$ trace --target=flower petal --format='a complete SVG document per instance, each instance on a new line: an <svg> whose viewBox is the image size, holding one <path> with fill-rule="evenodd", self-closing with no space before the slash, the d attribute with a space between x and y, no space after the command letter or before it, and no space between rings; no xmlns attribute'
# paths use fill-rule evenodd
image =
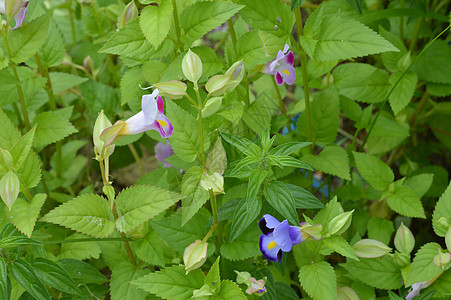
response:
<svg viewBox="0 0 451 300"><path fill-rule="evenodd" d="M284 45L283 53L286 53L289 49L289 45L287 44Z"/></svg>
<svg viewBox="0 0 451 300"><path fill-rule="evenodd" d="M266 234L268 235L262 234L259 241L260 250L265 258L271 261L278 261L279 259L279 252L282 253L279 246L274 242L272 233Z"/></svg>
<svg viewBox="0 0 451 300"><path fill-rule="evenodd" d="M293 66L288 66L290 65L286 66L285 67L280 74L285 82L289 85L293 84L296 78L295 69Z"/></svg>
<svg viewBox="0 0 451 300"><path fill-rule="evenodd" d="M130 135L140 133L151 129L151 127L152 123L149 124L147 119L146 118L144 111L140 111L140 112L134 115L127 120L125 121L126 125L126 127L120 133L120 135Z"/></svg>
<svg viewBox="0 0 451 300"><path fill-rule="evenodd" d="M268 232L272 232L274 228L276 228L280 223L277 219L272 216L268 214L265 214L259 223L260 229L261 229L263 233L265 233L264 230Z"/></svg>
<svg viewBox="0 0 451 300"><path fill-rule="evenodd" d="M162 114L158 114L158 115L154 123L150 126L148 130L155 130L159 132L162 138L169 138L172 134L173 130L173 126L172 124L166 116Z"/></svg>
<svg viewBox="0 0 451 300"><path fill-rule="evenodd" d="M287 220L284 220L275 228L273 232L273 236L275 243L279 246L282 251L287 252L291 251L293 245L292 238L291 240L289 229L290 227Z"/></svg>
<svg viewBox="0 0 451 300"><path fill-rule="evenodd" d="M289 51L287 55L285 57L285 61L292 66L293 66L294 62L294 55L292 51Z"/></svg>
<svg viewBox="0 0 451 300"><path fill-rule="evenodd" d="M156 158L162 162L163 162L164 166L167 167L171 167L172 165L165 161L165 159L171 156L174 152L170 144L169 145L169 141L167 141L167 144L162 143L160 142L156 144L155 149L155 154Z"/></svg>
<svg viewBox="0 0 451 300"><path fill-rule="evenodd" d="M303 232L302 232L300 227L292 226L290 226L289 229L289 234L292 241L292 245L294 246L294 245L298 244L303 241L307 238L309 237L309 235Z"/></svg>
<svg viewBox="0 0 451 300"><path fill-rule="evenodd" d="M158 96L156 100L157 104L157 106L159 113L163 114L164 112L164 102L161 96Z"/></svg>
<svg viewBox="0 0 451 300"><path fill-rule="evenodd" d="M28 1L23 4L23 5L19 10L17 14L14 17L16 23L15 27L11 28L11 30L14 30L20 27L23 23L28 9L27 10Z"/></svg>
<svg viewBox="0 0 451 300"><path fill-rule="evenodd" d="M275 76L276 82L278 85L282 85L284 81L282 76L278 71Z"/></svg>
<svg viewBox="0 0 451 300"><path fill-rule="evenodd" d="M148 125L152 124L155 120L158 112L157 102L155 98L156 97L153 97L154 92L150 95L143 95L142 98L142 107L143 117L142 122L143 122L147 125Z"/></svg>

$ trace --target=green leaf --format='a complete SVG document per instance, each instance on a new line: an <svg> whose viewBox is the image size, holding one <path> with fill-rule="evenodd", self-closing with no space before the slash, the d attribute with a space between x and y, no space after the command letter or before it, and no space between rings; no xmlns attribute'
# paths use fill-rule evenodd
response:
<svg viewBox="0 0 451 300"><path fill-rule="evenodd" d="M318 156L313 155L309 154L303 156L303 160L310 165L315 169L319 170L326 173L337 176L346 180L351 180L349 169L349 162L348 155L345 149L341 147L333 145L334 146L327 146L320 152Z"/></svg>
<svg viewBox="0 0 451 300"><path fill-rule="evenodd" d="M368 238L377 240L382 242L385 244L389 244L392 235L394 231L394 227L392 222L389 220L376 217L373 217L369 220L368 225Z"/></svg>
<svg viewBox="0 0 451 300"><path fill-rule="evenodd" d="M149 273L151 271L148 269L142 269L138 266L133 265L129 262L123 262L114 267L112 272L110 284L111 294L111 299L114 300L127 299L142 300L146 299L146 293L141 290L136 288L136 286L132 284L133 281Z"/></svg>
<svg viewBox="0 0 451 300"><path fill-rule="evenodd" d="M70 235L65 238L66 242L62 243L60 252L57 258L62 259L70 258L79 260L92 259L99 259L102 252L100 245L97 241L85 241L81 243L75 242L70 240L79 239L84 239L88 238L87 236L76 232L76 233Z"/></svg>
<svg viewBox="0 0 451 300"><path fill-rule="evenodd" d="M45 194L37 194L33 196L31 203L21 198L17 198L13 205L11 209L6 211L6 215L18 230L30 238L33 232L40 210L46 199L47 195Z"/></svg>
<svg viewBox="0 0 451 300"><path fill-rule="evenodd" d="M359 14L361 15L362 14L363 0L347 0L347 1L352 8Z"/></svg>
<svg viewBox="0 0 451 300"><path fill-rule="evenodd" d="M12 156L13 160L13 164L15 169L19 169L26 158L30 150L33 143L33 140L36 129L36 125L25 134L13 147L10 152Z"/></svg>
<svg viewBox="0 0 451 300"><path fill-rule="evenodd" d="M121 98L121 105L125 104L132 100L140 93L140 89L139 85L142 80L141 70L138 68L131 68L126 71L123 75L120 82Z"/></svg>
<svg viewBox="0 0 451 300"><path fill-rule="evenodd" d="M0 299L6 299L6 300L10 299L11 289L11 285L9 281L8 280L7 273L8 273L6 261L1 256L0 259Z"/></svg>
<svg viewBox="0 0 451 300"><path fill-rule="evenodd" d="M88 80L88 78L85 78L77 76L72 74L60 72L50 72L49 74L52 84L53 93L56 94L71 88L79 85Z"/></svg>
<svg viewBox="0 0 451 300"><path fill-rule="evenodd" d="M220 299L231 299L242 300L247 299L245 295L243 293L241 289L235 282L228 280L222 280L221 283L221 289L217 296Z"/></svg>
<svg viewBox="0 0 451 300"><path fill-rule="evenodd" d="M443 274L439 276L429 288L429 289L434 290L436 292L435 296L442 297L444 298L451 293L451 269L446 270L448 271L443 272Z"/></svg>
<svg viewBox="0 0 451 300"><path fill-rule="evenodd" d="M373 187L378 190L383 190L387 189L394 179L394 174L390 167L375 157L371 155L364 153L353 152L354 159L359 172L366 181Z"/></svg>
<svg viewBox="0 0 451 300"><path fill-rule="evenodd" d="M282 144L269 151L269 155L282 156L289 155L298 150L308 146L312 143L309 142L289 142Z"/></svg>
<svg viewBox="0 0 451 300"><path fill-rule="evenodd" d="M290 190L291 193L294 200L295 205L297 209L315 209L324 208L325 206L321 201L312 194L303 188L300 187L295 185L286 183L286 185Z"/></svg>
<svg viewBox="0 0 451 300"><path fill-rule="evenodd" d="M26 261L22 260L17 260L13 262L10 268L10 273L15 280L33 297L38 300L45 299L51 300L51 298L48 292L45 287L39 279L34 271L32 266Z"/></svg>
<svg viewBox="0 0 451 300"><path fill-rule="evenodd" d="M34 145L37 149L41 149L46 146L52 143L59 141L63 139L69 135L79 131L69 122L69 118L65 117L63 110L56 111L43 112L37 115L34 120L34 124L37 124L37 127L34 141Z"/></svg>
<svg viewBox="0 0 451 300"><path fill-rule="evenodd" d="M387 193L387 202L389 207L400 214L410 217L426 218L422 204L419 198L412 189L406 186L395 186L393 191L389 189Z"/></svg>
<svg viewBox="0 0 451 300"><path fill-rule="evenodd" d="M338 235L333 235L331 236L323 239L324 242L327 247L340 254L358 261L359 259L355 254L352 248L345 239Z"/></svg>
<svg viewBox="0 0 451 300"><path fill-rule="evenodd" d="M451 50L448 45L446 41L438 39L434 42L423 54L414 64L414 68L417 74L419 79L431 82L444 83L451 83L451 79L449 75L451 72L451 65L448 63L451 59Z"/></svg>
<svg viewBox="0 0 451 300"><path fill-rule="evenodd" d="M12 248L24 245L41 245L41 243L37 241L21 236L15 235L10 235L12 236L7 236L2 238L0 241L0 248L4 248L4 249L8 248Z"/></svg>
<svg viewBox="0 0 451 300"><path fill-rule="evenodd" d="M182 200L182 226L194 216L197 212L209 198L209 193L199 184L203 178L203 173L202 169L198 166L194 166L187 171L183 177L182 187L181 188L182 194L187 196Z"/></svg>
<svg viewBox="0 0 451 300"><path fill-rule="evenodd" d="M172 2L169 0L163 0L158 2L158 6L149 5L144 7L139 18L141 31L149 42L151 44L157 49L161 44L168 34L172 23L173 9Z"/></svg>
<svg viewBox="0 0 451 300"><path fill-rule="evenodd" d="M428 82L427 84L426 82L427 91L430 95L439 97L443 97L451 95L451 84L438 83Z"/></svg>
<svg viewBox="0 0 451 300"><path fill-rule="evenodd" d="M391 290L400 288L403 284L400 268L394 263L393 258L386 256L379 258L360 258L360 262L354 261L349 261L345 264L341 264L345 269L357 279L373 287Z"/></svg>
<svg viewBox="0 0 451 300"><path fill-rule="evenodd" d="M45 258L39 257L34 259L32 265L33 269L40 280L41 280L46 284L60 291L67 293L81 296L81 292L76 284L62 266L61 264L47 259Z"/></svg>
<svg viewBox="0 0 451 300"><path fill-rule="evenodd" d="M271 118L272 118L270 105L267 103L263 97L259 97L258 99L251 104L248 108L244 110L242 119L247 126L258 135L262 135L266 129L271 126Z"/></svg>
<svg viewBox="0 0 451 300"><path fill-rule="evenodd" d="M390 105L395 115L396 115L409 104L415 90L417 82L417 75L413 72L407 72L394 89L392 93L390 94L389 99ZM401 72L395 72L390 76L389 81L392 86L398 81L402 74Z"/></svg>
<svg viewBox="0 0 451 300"><path fill-rule="evenodd" d="M18 176L22 184L25 184L28 188L32 188L36 186L39 182L41 177L41 170L40 166L41 166L40 160L37 154L33 151L31 151L18 171Z"/></svg>
<svg viewBox="0 0 451 300"><path fill-rule="evenodd" d="M256 30L246 33L239 38L237 42L237 47L238 57L243 59L245 68L248 69L254 68L257 65L261 65L266 63L276 58L278 51L283 49L285 42L278 37L270 33L263 31Z"/></svg>
<svg viewBox="0 0 451 300"><path fill-rule="evenodd" d="M222 138L230 144L237 148L239 151L248 156L253 156L257 157L260 156L261 151L262 151L258 146L247 139L243 137L238 136L229 134L224 132L219 133L221 134Z"/></svg>
<svg viewBox="0 0 451 300"><path fill-rule="evenodd" d="M431 186L433 182L434 176L434 174L430 173L422 173L424 174L420 174L410 177L406 178L405 182L404 180L404 185L412 189L419 198L421 198L427 193Z"/></svg>
<svg viewBox="0 0 451 300"><path fill-rule="evenodd" d="M167 100L166 102L167 110L167 115L173 124L174 130L173 134L169 139L175 154L181 159L188 162L192 162L197 158L201 158L201 149L199 131L199 127L195 119L187 112L171 101ZM208 149L210 145L210 140L205 129L204 130L204 150Z"/></svg>
<svg viewBox="0 0 451 300"><path fill-rule="evenodd" d="M337 201L337 197L335 196L332 200L327 203L325 208L324 208L319 212L315 215L314 219L313 219L316 224L321 224L325 226L335 217L344 212L342 207L340 203Z"/></svg>
<svg viewBox="0 0 451 300"><path fill-rule="evenodd" d="M426 281L442 273L442 269L434 264L433 259L438 253L438 251L442 252L442 249L439 244L435 243L427 243L420 248L416 254L407 277L406 284L404 285L409 286L417 282Z"/></svg>
<svg viewBox="0 0 451 300"><path fill-rule="evenodd" d="M63 61L65 52L65 44L62 36L60 31L57 27L55 22L52 19L50 22L47 38L43 45L39 51L39 57L44 67L48 68L57 66Z"/></svg>
<svg viewBox="0 0 451 300"><path fill-rule="evenodd" d="M242 8L243 6L232 3L227 1L223 2L217 2L214 1L210 2L199 2L185 9L180 16L180 25L184 32L181 37L181 41L189 46L195 41L201 38L210 31L224 23L226 21Z"/></svg>
<svg viewBox="0 0 451 300"><path fill-rule="evenodd" d="M336 138L339 125L339 96L335 88L329 88L317 94L316 95L311 105L311 120L312 138L316 143L325 144L333 143ZM307 126L307 114L301 114L298 121L298 130L301 135L305 137L308 137Z"/></svg>
<svg viewBox="0 0 451 300"><path fill-rule="evenodd" d="M285 183L278 181L273 181L264 187L264 194L266 199L270 205L274 207L283 217L287 218L289 222L295 225L299 224L299 218L296 211L295 203L290 190Z"/></svg>
<svg viewBox="0 0 451 300"><path fill-rule="evenodd" d="M46 39L48 33L49 19L50 21L49 14L45 14L40 17L31 21L28 23L13 31L8 31L8 40L11 53L10 60L17 64L18 64L27 60L34 54L38 51Z"/></svg>
<svg viewBox="0 0 451 300"><path fill-rule="evenodd" d="M206 277L205 282L213 289L219 289L221 285L220 270L220 265L219 267L220 259L222 257L218 256L215 262L211 267Z"/></svg>
<svg viewBox="0 0 451 300"><path fill-rule="evenodd" d="M122 191L116 198L116 205L119 217L116 221L116 228L122 232L130 232L138 226L164 211L173 205L174 203L183 198L183 196L179 194L166 190L151 186L141 185L143 186L136 185Z"/></svg>
<svg viewBox="0 0 451 300"><path fill-rule="evenodd" d="M16 142L21 138L21 134L1 108L0 110L0 126L3 130L0 130L0 147L4 148L5 149L11 149Z"/></svg>
<svg viewBox="0 0 451 300"><path fill-rule="evenodd" d="M165 299L182 300L190 298L194 290L199 289L203 286L205 278L203 272L199 269L194 270L185 275L185 270L183 266L173 266L157 272L149 274L134 281L132 283L144 290Z"/></svg>
<svg viewBox="0 0 451 300"><path fill-rule="evenodd" d="M257 257L261 255L259 247L259 237L261 233L257 225L254 227L250 227L245 233L241 235L232 242L226 242L221 245L220 251L222 256L227 259L234 261L248 259L248 258Z"/></svg>
<svg viewBox="0 0 451 300"><path fill-rule="evenodd" d="M369 28L357 21L353 19L338 15L329 15L326 17L319 16L317 21L309 26L306 24L304 32L304 38L300 40L302 47L309 49L308 54L315 60L326 61L330 61L338 59L344 60L357 57L361 57L374 54L391 51L399 51L396 47Z"/></svg>
<svg viewBox="0 0 451 300"><path fill-rule="evenodd" d="M392 84L389 81L389 77L387 71L375 67L369 64L357 63L346 63L339 66L333 70L334 83L340 94L354 100L367 103L376 103L384 101L389 92Z"/></svg>
<svg viewBox="0 0 451 300"><path fill-rule="evenodd" d="M337 285L335 272L332 266L330 266L327 262L323 261L321 262L311 263L300 268L299 275L299 279L302 286L307 293L315 300L331 300L337 298Z"/></svg>
<svg viewBox="0 0 451 300"><path fill-rule="evenodd" d="M102 284L108 281L108 279L94 267L86 262L78 260L72 259L63 259L59 261L72 279L73 279L77 282L89 283Z"/></svg>
<svg viewBox="0 0 451 300"><path fill-rule="evenodd" d="M141 239L135 240L132 244L136 254L140 259L151 265L155 265L163 267L165 266L164 257L159 235L156 231L153 230L148 233Z"/></svg>
<svg viewBox="0 0 451 300"><path fill-rule="evenodd" d="M434 231L439 237L444 237L448 229L440 225L439 221L442 217L446 219L449 225L451 222L451 181L447 188L440 198L435 207L432 218L432 223Z"/></svg>
<svg viewBox="0 0 451 300"><path fill-rule="evenodd" d="M48 213L40 220L43 221L61 225L72 229L78 232L100 238L109 236L114 231L114 219L108 203L106 199L100 196L92 194L84 194L64 204L59 206Z"/></svg>
<svg viewBox="0 0 451 300"><path fill-rule="evenodd" d="M292 0L291 3L291 11L294 11L297 7L301 7L301 6L303 2L303 0Z"/></svg>

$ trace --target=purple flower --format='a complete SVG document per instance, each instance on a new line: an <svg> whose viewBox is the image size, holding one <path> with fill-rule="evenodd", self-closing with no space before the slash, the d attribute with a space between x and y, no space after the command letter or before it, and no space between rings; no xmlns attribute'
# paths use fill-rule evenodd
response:
<svg viewBox="0 0 451 300"><path fill-rule="evenodd" d="M280 222L271 215L266 214L259 222L259 227L263 233L260 237L259 244L260 250L265 258L271 261L277 261L281 262L283 252L289 252L294 245L298 244L308 238L310 236L302 231L301 232L301 227L287 225L289 224L287 220Z"/></svg>
<svg viewBox="0 0 451 300"><path fill-rule="evenodd" d="M281 86L284 82L290 85L294 83L296 77L295 70L293 66L294 62L294 55L292 51L288 52L289 48L288 44L285 44L283 51L279 50L278 54L276 59L268 63L265 68L264 73L272 75L275 75L276 83Z"/></svg>
<svg viewBox="0 0 451 300"><path fill-rule="evenodd" d="M17 12L14 16L15 22L15 27L11 28L11 30L14 30L20 27L23 23L27 12L27 8L29 1L24 1L21 6ZM0 13L5 14L6 12L6 1L0 0Z"/></svg>
<svg viewBox="0 0 451 300"><path fill-rule="evenodd" d="M159 142L155 145L155 154L156 158L164 164L164 167L170 167L173 166L169 163L165 161L165 159L171 156L174 152L168 140L166 144Z"/></svg>

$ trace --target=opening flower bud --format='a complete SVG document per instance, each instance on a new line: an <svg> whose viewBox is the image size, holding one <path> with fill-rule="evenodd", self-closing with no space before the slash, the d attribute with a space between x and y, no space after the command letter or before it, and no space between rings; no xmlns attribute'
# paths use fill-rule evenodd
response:
<svg viewBox="0 0 451 300"><path fill-rule="evenodd" d="M301 223L301 231L316 240L320 240L322 239L322 235L321 233L323 228L321 224L313 225L311 225L307 223Z"/></svg>
<svg viewBox="0 0 451 300"><path fill-rule="evenodd" d="M337 290L337 300L358 300L360 299L356 292L351 288L347 286L343 286L345 287L338 287Z"/></svg>
<svg viewBox="0 0 451 300"><path fill-rule="evenodd" d="M414 247L415 243L415 239L412 233L407 226L405 226L402 222L396 233L394 240L394 244L396 248L398 251L406 254L410 254Z"/></svg>
<svg viewBox="0 0 451 300"><path fill-rule="evenodd" d="M20 9L23 5L23 0L6 0L4 4L5 6L5 13L7 17L8 20L11 20L18 13Z"/></svg>
<svg viewBox="0 0 451 300"><path fill-rule="evenodd" d="M248 272L244 272L246 271L241 272L234 270L234 271L237 275L236 283L237 282L239 284L243 284L248 285L248 282L251 276L252 275Z"/></svg>
<svg viewBox="0 0 451 300"><path fill-rule="evenodd" d="M204 242L200 240L196 240L195 242L191 244L185 249L183 257L186 273L187 274L191 271L200 267L204 264L207 258L207 255L208 243Z"/></svg>
<svg viewBox="0 0 451 300"><path fill-rule="evenodd" d="M266 280L264 279L256 280L255 278L251 277L250 277L248 281L249 283L249 287L246 291L247 295L251 295L255 293L259 296L263 295L266 291L266 287L265 286Z"/></svg>
<svg viewBox="0 0 451 300"><path fill-rule="evenodd" d="M441 248L438 248L438 254L434 256L433 261L434 265L438 266L439 267L444 270L448 269L448 265L451 260L451 254L448 252L443 252Z"/></svg>
<svg viewBox="0 0 451 300"><path fill-rule="evenodd" d="M104 130L113 125L106 116L102 110L99 114L96 120L93 131L93 141L96 155L96 159L101 160L105 158L110 156L114 151L116 145L110 145L105 148L105 142L101 139L101 135Z"/></svg>
<svg viewBox="0 0 451 300"><path fill-rule="evenodd" d="M129 22L137 18L138 16L138 10L133 0L128 4L127 4L122 13L119 19L118 24L118 29L122 28L124 26Z"/></svg>
<svg viewBox="0 0 451 300"><path fill-rule="evenodd" d="M214 98L210 98L205 105L202 111L202 118L206 118L214 114L218 111L222 104L222 101L223 97L212 97Z"/></svg>
<svg viewBox="0 0 451 300"><path fill-rule="evenodd" d="M207 82L205 86L206 90L213 96L221 95L225 93L226 91L226 84L230 81L231 77L230 73L229 75L216 75L210 78Z"/></svg>
<svg viewBox="0 0 451 300"><path fill-rule="evenodd" d="M391 252L391 248L379 241L371 239L364 239L359 241L352 247L354 251L354 252L358 257L367 258L375 258L380 257Z"/></svg>
<svg viewBox="0 0 451 300"><path fill-rule="evenodd" d="M0 172L5 173L9 171L13 166L13 159L9 151L0 147Z"/></svg>
<svg viewBox="0 0 451 300"><path fill-rule="evenodd" d="M182 61L182 70L185 77L190 81L194 83L198 83L197 82L200 78L202 74L202 62L199 56L193 52L189 49L187 53L185 55Z"/></svg>
<svg viewBox="0 0 451 300"><path fill-rule="evenodd" d="M20 184L19 180L17 176L14 172L10 171L7 173L1 178L0 183L0 197L1 197L3 201L9 209L10 210L16 200L20 190Z"/></svg>
<svg viewBox="0 0 451 300"><path fill-rule="evenodd" d="M341 234L342 233L348 229L351 223L352 219L352 215L354 210L351 211L342 213L331 220L329 224L329 233L332 235L336 234L337 235Z"/></svg>
<svg viewBox="0 0 451 300"><path fill-rule="evenodd" d="M165 97L172 99L179 99L186 95L186 91L187 87L185 83L175 80L163 82L157 83L153 85L159 90L159 95Z"/></svg>
<svg viewBox="0 0 451 300"><path fill-rule="evenodd" d="M224 183L224 179L221 174L220 174L216 172L211 175L209 174L203 174L203 178L200 182L200 184L204 189L208 191L211 189L214 193L218 194L220 193L224 193L224 187L223 189Z"/></svg>

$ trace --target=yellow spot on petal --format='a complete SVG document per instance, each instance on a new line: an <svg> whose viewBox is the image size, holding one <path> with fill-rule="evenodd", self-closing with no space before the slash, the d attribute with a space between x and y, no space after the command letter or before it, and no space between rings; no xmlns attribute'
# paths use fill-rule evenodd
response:
<svg viewBox="0 0 451 300"><path fill-rule="evenodd" d="M161 126L166 127L168 125L167 122L166 122L162 120L157 120L157 121Z"/></svg>
<svg viewBox="0 0 451 300"><path fill-rule="evenodd" d="M289 76L290 74L290 72L288 70L284 69L282 71L284 74Z"/></svg>
<svg viewBox="0 0 451 300"><path fill-rule="evenodd" d="M270 249L272 249L278 245L273 241L272 241L268 244L267 248Z"/></svg>

